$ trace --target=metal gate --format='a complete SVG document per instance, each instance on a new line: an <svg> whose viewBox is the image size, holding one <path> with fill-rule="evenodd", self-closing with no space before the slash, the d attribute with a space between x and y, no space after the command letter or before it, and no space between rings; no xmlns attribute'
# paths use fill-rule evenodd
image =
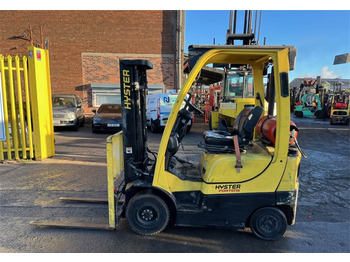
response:
<svg viewBox="0 0 350 262"><path fill-rule="evenodd" d="M41 160L47 157L54 156L54 143L52 117L51 92L49 68L48 65L48 51L33 47L28 47L29 58L16 56L14 57L0 55L0 71L3 102L3 120L5 128L5 140L0 142L0 161L8 159L8 160L31 159Z"/></svg>

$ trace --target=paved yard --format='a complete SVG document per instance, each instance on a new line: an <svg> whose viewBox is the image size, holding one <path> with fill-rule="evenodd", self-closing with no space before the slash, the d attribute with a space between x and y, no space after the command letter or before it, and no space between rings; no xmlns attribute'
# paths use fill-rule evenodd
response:
<svg viewBox="0 0 350 262"><path fill-rule="evenodd" d="M308 159L302 159L300 178L300 191L296 225L288 228L284 237L278 241L268 242L255 238L248 229L240 231L221 229L212 229L177 227L168 227L164 232L152 237L139 236L132 232L123 220L117 230L112 232L93 230L39 228L28 225L31 220L39 220L108 223L107 205L101 204L64 203L58 200L60 196L106 198L107 187L106 170L106 139L109 134L92 134L89 124L77 132L65 130L57 130L55 134L56 146L56 157L39 162L6 162L0 165L0 252L213 252L350 252L349 203L349 126L330 126L328 121L322 121L314 119L294 119L300 129L299 142L301 146L308 155ZM206 128L201 119L194 124L190 134L184 140L184 150L179 150L180 155L191 160L199 159L197 154L200 150L197 146L202 137L202 133ZM149 133L149 148L157 151L161 135Z"/></svg>

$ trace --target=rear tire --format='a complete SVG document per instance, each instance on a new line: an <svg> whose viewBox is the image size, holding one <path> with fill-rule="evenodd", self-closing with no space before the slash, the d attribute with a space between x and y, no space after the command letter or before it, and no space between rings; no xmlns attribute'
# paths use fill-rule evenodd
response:
<svg viewBox="0 0 350 262"><path fill-rule="evenodd" d="M127 206L126 211L126 218L128 223L132 230L139 234L144 235L154 235L164 230L168 224L170 216L169 208L165 202L159 197L153 194L139 194L132 197Z"/></svg>
<svg viewBox="0 0 350 262"><path fill-rule="evenodd" d="M301 111L295 111L295 116L301 118L303 117L303 112Z"/></svg>
<svg viewBox="0 0 350 262"><path fill-rule="evenodd" d="M287 228L287 220L283 212L277 208L271 207L265 207L257 210L252 216L250 222L250 226L254 234L259 238L265 240L276 240L284 235Z"/></svg>
<svg viewBox="0 0 350 262"><path fill-rule="evenodd" d="M157 133L159 130L159 128L155 122L155 120L154 122L151 118L151 127L150 128L152 133Z"/></svg>
<svg viewBox="0 0 350 262"><path fill-rule="evenodd" d="M315 115L317 119L322 119L324 116L324 112L320 110L319 110L315 112Z"/></svg>

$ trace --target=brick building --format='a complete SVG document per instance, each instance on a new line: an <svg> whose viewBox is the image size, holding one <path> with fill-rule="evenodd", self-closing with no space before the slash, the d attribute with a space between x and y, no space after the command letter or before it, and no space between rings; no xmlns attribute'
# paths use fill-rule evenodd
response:
<svg viewBox="0 0 350 262"><path fill-rule="evenodd" d="M179 42L178 27L180 11L164 11L160 10L150 11L139 10L135 11L37 11L0 11L0 54L7 55L27 55L26 48L30 42L23 40L8 40L13 36L22 36L29 39L28 27L32 25L35 43L41 41L39 26L43 28L43 39L46 43L50 52L51 85L53 94L76 94L83 98L85 110L89 112L104 102L120 101L119 90L119 59L129 58L134 59L147 59L153 63L154 69L148 72L149 89L158 90L172 89L177 87L177 64L179 57ZM25 32L25 36L21 35Z"/></svg>

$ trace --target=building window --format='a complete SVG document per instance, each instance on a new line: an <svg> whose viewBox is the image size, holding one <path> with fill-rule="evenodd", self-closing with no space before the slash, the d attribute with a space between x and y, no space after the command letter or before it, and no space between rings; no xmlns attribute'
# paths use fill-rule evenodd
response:
<svg viewBox="0 0 350 262"><path fill-rule="evenodd" d="M92 106L94 107L98 107L101 105L105 103L110 103L121 104L120 84L113 84L95 83L91 83L92 95ZM161 93L165 91L164 89L164 85L150 84L148 86L149 91L150 95L152 93Z"/></svg>
<svg viewBox="0 0 350 262"><path fill-rule="evenodd" d="M120 104L121 102L120 89L120 85L118 84L109 84L97 83L93 83L91 84L92 92L92 106L94 107L98 107L103 104L105 103L109 103Z"/></svg>

